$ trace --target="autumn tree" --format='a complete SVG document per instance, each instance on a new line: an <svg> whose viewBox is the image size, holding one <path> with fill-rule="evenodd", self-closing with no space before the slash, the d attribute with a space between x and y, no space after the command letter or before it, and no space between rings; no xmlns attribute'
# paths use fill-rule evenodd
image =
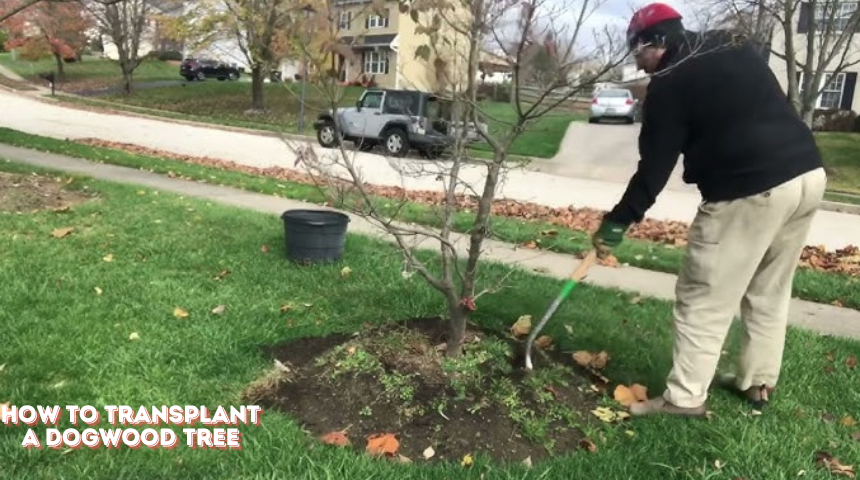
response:
<svg viewBox="0 0 860 480"><path fill-rule="evenodd" d="M57 70L56 74L57 80L64 80L64 60L78 59L87 41L86 31L92 24L92 20L79 2L41 2L6 20L3 25L11 35L9 43L24 50L24 56L35 60L49 54L55 58Z"/></svg>
<svg viewBox="0 0 860 480"><path fill-rule="evenodd" d="M814 114L820 98L822 109L841 108L824 93L848 77L841 74L850 67L860 63L860 40L857 33L860 28L860 10L856 1L836 0L716 0L716 8L726 8L733 13L736 21L733 25L737 30L750 37L758 39L771 55L775 55L784 62L788 97L798 113L808 125L812 125Z"/></svg>
<svg viewBox="0 0 860 480"><path fill-rule="evenodd" d="M112 41L117 50L118 62L122 73L123 89L126 94L131 94L133 90L134 71L145 60L141 54L141 46L151 20L152 6L152 0L123 0L105 5L100 2L92 0L83 0L89 11L95 19L97 28Z"/></svg>
<svg viewBox="0 0 860 480"><path fill-rule="evenodd" d="M78 2L82 0L23 0L17 1L3 0L0 6L0 23L28 9L43 3L67 3ZM108 5L120 2L125 0L90 0L90 1L104 5Z"/></svg>
<svg viewBox="0 0 860 480"><path fill-rule="evenodd" d="M406 189L412 177L435 179L440 186L441 205L433 212L436 228L420 228L398 221L409 194L404 189L400 199L373 197L362 173L363 165L384 161L354 152L365 143L348 147L345 141L337 142L337 149L323 150L308 144L290 143L300 162L330 196L332 205L365 217L391 236L404 258L404 277L418 276L435 288L444 300L449 329L446 353L450 356L460 356L467 320L480 305L481 296L495 291L500 283L482 278L479 260L488 237L492 234L492 208L506 171L517 164L509 156L515 141L541 119L601 81L624 57L623 45L605 30L590 38L582 27L596 4L591 0L572 0L568 3L545 0L402 0L399 22L413 21L420 45L399 45L397 55L410 55L432 67L435 79L418 78L415 73L392 66L391 72L401 76L401 88L431 89L439 100L428 107L429 122L419 127L447 132L453 144L442 156L432 149L423 153L434 161L414 161L398 158L387 163L401 176ZM515 103L503 118L492 118L486 107L495 107L479 99L480 66L488 45L504 52L510 70L518 80L514 88ZM339 64L316 86L334 109L344 96L337 80L343 65ZM547 48L548 62L540 83L527 84L528 57L537 53L537 48ZM335 29L326 50L347 59L354 58L353 50L337 37ZM439 256L429 260L418 253L417 248L429 241L438 246ZM477 156L468 138L473 135L490 150L489 156ZM584 82L572 74L587 63L595 73ZM329 3L324 16L337 18L340 5ZM454 226L466 211L469 215L468 226ZM335 131L343 131L340 117L332 120ZM530 94L520 94L528 86Z"/></svg>

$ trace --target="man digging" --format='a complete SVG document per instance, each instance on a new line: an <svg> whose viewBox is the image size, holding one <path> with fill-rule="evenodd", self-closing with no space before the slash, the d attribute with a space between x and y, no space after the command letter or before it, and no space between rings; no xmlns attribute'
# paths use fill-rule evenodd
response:
<svg viewBox="0 0 860 480"><path fill-rule="evenodd" d="M652 414L705 415L708 388L714 377L724 341L739 304L744 328L740 354L740 368L729 385L758 408L763 408L776 385L781 369L793 276L813 218L825 192L826 177L812 131L800 120L767 64L752 45L736 41L729 32L712 31L701 34L686 31L677 12L665 4L653 3L634 13L628 29L628 45L636 59L638 68L652 75L648 88L639 140L640 162L619 203L605 215L592 240L601 256L620 244L631 223L640 222L668 181L680 154L684 155L684 182L697 185L703 199L689 230L687 253L677 281L674 314L675 331L672 366L663 395L630 406L633 417Z"/></svg>

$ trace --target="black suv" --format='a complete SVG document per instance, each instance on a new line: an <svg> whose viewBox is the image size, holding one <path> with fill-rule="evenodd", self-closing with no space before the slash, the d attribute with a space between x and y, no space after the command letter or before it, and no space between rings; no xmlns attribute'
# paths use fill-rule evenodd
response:
<svg viewBox="0 0 860 480"><path fill-rule="evenodd" d="M180 65L180 75L189 81L197 80L202 81L208 78L216 78L220 81L229 80L238 80L241 72L238 68L216 60L186 58Z"/></svg>

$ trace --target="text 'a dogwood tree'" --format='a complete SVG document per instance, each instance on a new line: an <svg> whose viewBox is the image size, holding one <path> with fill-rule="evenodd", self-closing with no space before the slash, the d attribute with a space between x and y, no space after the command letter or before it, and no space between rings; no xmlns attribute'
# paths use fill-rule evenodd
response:
<svg viewBox="0 0 860 480"><path fill-rule="evenodd" d="M385 61L384 67L371 69L395 77L398 90L431 92L433 96L425 105L407 94L396 107L411 118L412 125L383 132L383 138L336 142L335 149L325 149L309 143L289 141L301 165L330 194L331 205L364 217L390 235L404 256L404 278L416 273L444 296L450 326L445 355L460 356L467 322L481 295L494 291L500 283L481 279L479 262L486 239L492 235L491 223L493 206L508 171L528 161L508 155L515 141L544 117L555 115L587 96L586 106L595 85L619 66L626 52L609 29L587 29L586 21L599 5L591 0L403 0L395 6L400 14L397 21L414 23L414 40L403 34L395 53L411 61ZM310 68L317 73L313 84L329 102L332 113L344 103L344 86L350 83L344 65L362 65L359 34L342 35L340 26L352 5L331 0L315 14L327 18L327 41L322 42L327 57ZM421 159L388 156L387 166L400 184L397 199L376 197L371 184L381 179L364 177L363 170L386 160L360 151L381 143L408 141L410 134L432 130L446 134L452 143L444 151L426 148ZM428 221L436 227L416 227L397 221L409 197L409 186L437 184L439 201ZM493 67L512 80L490 88L480 80ZM511 99L500 101L483 97L490 90L508 89ZM429 240L439 252L438 256L419 255L417 248ZM373 15L391 7L392 3L374 2L364 7ZM346 126L337 113L330 118L340 140Z"/></svg>

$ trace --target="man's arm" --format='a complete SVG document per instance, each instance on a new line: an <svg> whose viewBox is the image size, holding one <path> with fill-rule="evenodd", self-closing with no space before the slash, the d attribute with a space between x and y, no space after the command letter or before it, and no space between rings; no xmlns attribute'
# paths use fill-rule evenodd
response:
<svg viewBox="0 0 860 480"><path fill-rule="evenodd" d="M687 119L685 114L683 92L664 79L660 79L664 84L649 89L643 114L643 118L639 141L640 160L635 174L631 177L626 190L620 201L604 218L610 222L626 225L641 221L646 213L654 204L658 195L664 188L677 162L688 133Z"/></svg>

